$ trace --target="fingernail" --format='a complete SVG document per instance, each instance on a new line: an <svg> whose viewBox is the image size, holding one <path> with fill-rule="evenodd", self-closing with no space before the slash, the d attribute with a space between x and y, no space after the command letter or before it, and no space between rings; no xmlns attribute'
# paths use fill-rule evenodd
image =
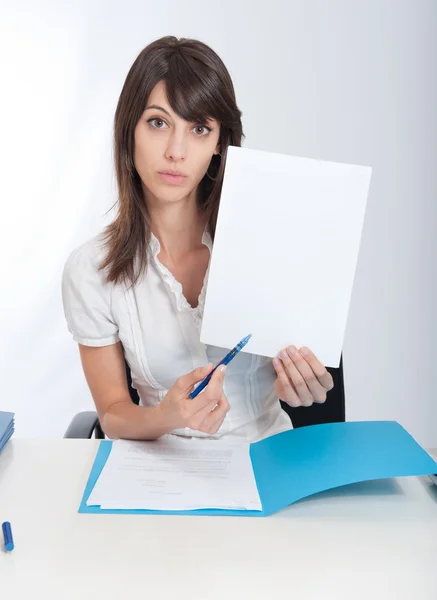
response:
<svg viewBox="0 0 437 600"><path fill-rule="evenodd" d="M302 347L301 349L300 347L300 352L303 356L307 356L309 353L309 352L308 348L304 347Z"/></svg>
<svg viewBox="0 0 437 600"><path fill-rule="evenodd" d="M227 367L225 366L227 365L223 365L220 367L220 371L223 373L225 372Z"/></svg>
<svg viewBox="0 0 437 600"><path fill-rule="evenodd" d="M288 350L291 355L295 355L296 353L296 347L293 345L288 348Z"/></svg>
<svg viewBox="0 0 437 600"><path fill-rule="evenodd" d="M273 357L273 364L276 366L280 365L279 364L279 360L276 356L274 359Z"/></svg>
<svg viewBox="0 0 437 600"><path fill-rule="evenodd" d="M288 358L287 353L287 351L286 350L282 350L281 353L280 353L283 358Z"/></svg>

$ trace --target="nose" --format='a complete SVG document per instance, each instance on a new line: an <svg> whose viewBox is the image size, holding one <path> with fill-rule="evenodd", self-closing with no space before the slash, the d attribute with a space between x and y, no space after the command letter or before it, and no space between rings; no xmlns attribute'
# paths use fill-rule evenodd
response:
<svg viewBox="0 0 437 600"><path fill-rule="evenodd" d="M166 151L166 158L171 161L178 162L184 160L186 157L187 150L186 147L186 141L184 137L181 133L174 132L169 138L168 145Z"/></svg>

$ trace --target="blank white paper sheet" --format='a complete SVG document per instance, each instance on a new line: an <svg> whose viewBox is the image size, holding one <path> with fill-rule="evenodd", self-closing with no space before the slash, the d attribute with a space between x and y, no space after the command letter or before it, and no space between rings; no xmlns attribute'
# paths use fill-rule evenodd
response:
<svg viewBox="0 0 437 600"><path fill-rule="evenodd" d="M201 332L201 342L225 348L233 348L245 335L252 334L252 338L243 351L273 358L287 345L308 346L325 366L339 367L371 178L371 167L311 159L230 146L228 150L218 220L209 272Z"/></svg>

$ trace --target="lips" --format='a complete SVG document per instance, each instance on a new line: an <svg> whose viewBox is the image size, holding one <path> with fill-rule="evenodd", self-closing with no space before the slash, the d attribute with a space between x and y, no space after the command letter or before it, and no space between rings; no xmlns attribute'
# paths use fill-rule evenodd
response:
<svg viewBox="0 0 437 600"><path fill-rule="evenodd" d="M181 176L185 177L185 174L181 172L174 170L170 170L166 171L160 173L162 174L167 175L179 176Z"/></svg>
<svg viewBox="0 0 437 600"><path fill-rule="evenodd" d="M167 183L172 184L178 184L182 183L186 180L186 176L176 171L168 171L166 172L160 172L159 175L162 180Z"/></svg>

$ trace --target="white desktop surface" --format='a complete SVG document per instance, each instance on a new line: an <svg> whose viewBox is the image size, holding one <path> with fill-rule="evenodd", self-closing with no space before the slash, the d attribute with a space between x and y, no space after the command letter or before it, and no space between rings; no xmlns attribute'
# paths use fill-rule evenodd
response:
<svg viewBox="0 0 437 600"><path fill-rule="evenodd" d="M34 597L59 600L132 599L213 600L294 598L300 600L360 599L437 600L437 488L426 476L369 482L326 492L297 503L268 518L149 515L90 515L77 512L99 442L95 440L13 438L0 455L0 521L11 521L15 545L11 553L0 550L0 597L10 600Z"/></svg>

